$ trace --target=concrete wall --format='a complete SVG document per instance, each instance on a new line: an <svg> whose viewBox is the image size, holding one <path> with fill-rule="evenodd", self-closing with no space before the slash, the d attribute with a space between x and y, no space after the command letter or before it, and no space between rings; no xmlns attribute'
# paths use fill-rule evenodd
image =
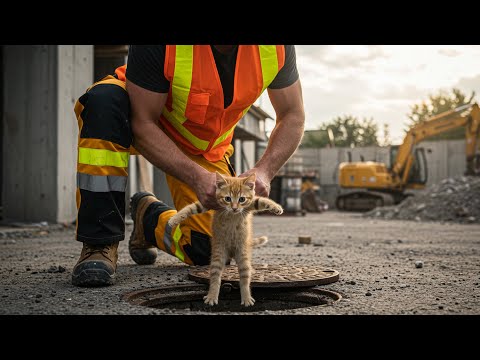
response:
<svg viewBox="0 0 480 360"><path fill-rule="evenodd" d="M361 154L365 161L375 161L384 163L390 167L390 147L365 147L363 148L333 148L311 149L298 149L294 157L301 157L303 160L303 171L315 170L318 175L318 182L321 187L319 192L320 196L332 206L338 193L338 166L340 162L348 161L348 152L352 153L352 161L361 161ZM446 178L464 174L466 165L465 154L465 140L451 140L449 141L424 141L419 145L425 149L428 169L428 177L427 186L437 183Z"/></svg>
<svg viewBox="0 0 480 360"><path fill-rule="evenodd" d="M427 186L438 183L445 178L459 175L463 175L466 169L465 140L451 140L449 141L428 141L422 142L421 146L426 149L426 154L428 170L428 177Z"/></svg>
<svg viewBox="0 0 480 360"><path fill-rule="evenodd" d="M3 129L3 204L6 221L48 221L53 222L72 221L75 217L75 195L76 149L78 132L73 107L75 101L90 84L93 76L93 47L72 45L24 45L20 46L4 46L3 51Z"/></svg>

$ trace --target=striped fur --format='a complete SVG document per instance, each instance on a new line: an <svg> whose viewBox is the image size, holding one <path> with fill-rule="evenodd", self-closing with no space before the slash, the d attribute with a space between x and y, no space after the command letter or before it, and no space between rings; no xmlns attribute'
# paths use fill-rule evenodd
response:
<svg viewBox="0 0 480 360"><path fill-rule="evenodd" d="M265 236L253 238L252 233L252 218L254 213L267 210L279 215L283 213L282 207L269 198L255 196L255 173L245 178L228 177L217 174L217 185L216 198L222 209L214 212L212 226L210 273L210 284L208 294L204 297L205 303L211 305L218 304L218 298L220 290L221 278L225 265L231 258L235 259L239 272L240 282L241 304L247 306L253 305L255 301L251 295L250 285L252 270L251 260L252 254L252 247L265 244L269 239ZM206 211L201 204L197 202L189 205L181 210L168 221L173 228L189 216Z"/></svg>
<svg viewBox="0 0 480 360"><path fill-rule="evenodd" d="M207 211L200 202L196 202L191 204L185 207L179 211L172 217L169 219L168 223L172 228L176 226L188 218L189 216L202 213Z"/></svg>

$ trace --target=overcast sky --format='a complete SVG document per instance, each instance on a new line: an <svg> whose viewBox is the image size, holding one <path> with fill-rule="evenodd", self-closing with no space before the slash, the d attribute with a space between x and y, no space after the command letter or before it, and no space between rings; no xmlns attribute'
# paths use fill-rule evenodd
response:
<svg viewBox="0 0 480 360"><path fill-rule="evenodd" d="M301 79L306 113L306 129L315 129L339 115L350 114L360 118L372 116L379 125L379 135L381 140L383 123L388 123L390 127L390 136L394 144L401 143L404 136L403 130L408 119L406 115L413 104L426 100L429 94L436 93L441 89L449 90L453 87L457 87L468 94L473 90L477 92L476 100L480 99L480 46L476 45L296 45L298 71ZM261 106L272 115L275 114L267 97L261 99Z"/></svg>

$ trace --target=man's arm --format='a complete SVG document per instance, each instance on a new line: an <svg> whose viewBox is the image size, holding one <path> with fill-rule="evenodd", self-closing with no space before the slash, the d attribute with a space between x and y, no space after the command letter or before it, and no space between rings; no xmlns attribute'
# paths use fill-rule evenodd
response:
<svg viewBox="0 0 480 360"><path fill-rule="evenodd" d="M130 100L131 106L131 118L132 130L134 137L134 147L148 160L155 166L184 182L191 187L196 193L199 200L203 206L209 209L214 209L219 208L215 197L216 185L216 178L215 174L209 172L188 158L166 134L156 125L166 101L168 93L159 93L147 90L127 80L126 85Z"/></svg>
<svg viewBox="0 0 480 360"><path fill-rule="evenodd" d="M268 93L272 104L276 113L276 124L271 134L267 148L260 160L256 163L255 167L239 176L245 176L253 172L257 173L256 190L257 195L262 196L268 196L270 191L270 183L276 174L292 155L296 150L301 141L303 135L305 118L301 85L299 80L286 88L278 89L268 89Z"/></svg>

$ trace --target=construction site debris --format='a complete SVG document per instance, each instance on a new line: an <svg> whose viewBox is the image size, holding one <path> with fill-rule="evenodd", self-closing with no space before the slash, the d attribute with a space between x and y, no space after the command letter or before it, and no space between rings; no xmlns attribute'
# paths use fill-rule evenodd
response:
<svg viewBox="0 0 480 360"><path fill-rule="evenodd" d="M409 197L396 206L378 207L364 214L365 217L369 217L386 219L424 221L439 221L461 223L480 223L480 177L472 176L457 176L442 180L439 184L435 184L413 196Z"/></svg>
<svg viewBox="0 0 480 360"><path fill-rule="evenodd" d="M310 244L311 242L311 236L299 236L298 238L299 244Z"/></svg>
<svg viewBox="0 0 480 360"><path fill-rule="evenodd" d="M418 268L423 268L424 263L422 262L424 261L415 261L415 267Z"/></svg>

